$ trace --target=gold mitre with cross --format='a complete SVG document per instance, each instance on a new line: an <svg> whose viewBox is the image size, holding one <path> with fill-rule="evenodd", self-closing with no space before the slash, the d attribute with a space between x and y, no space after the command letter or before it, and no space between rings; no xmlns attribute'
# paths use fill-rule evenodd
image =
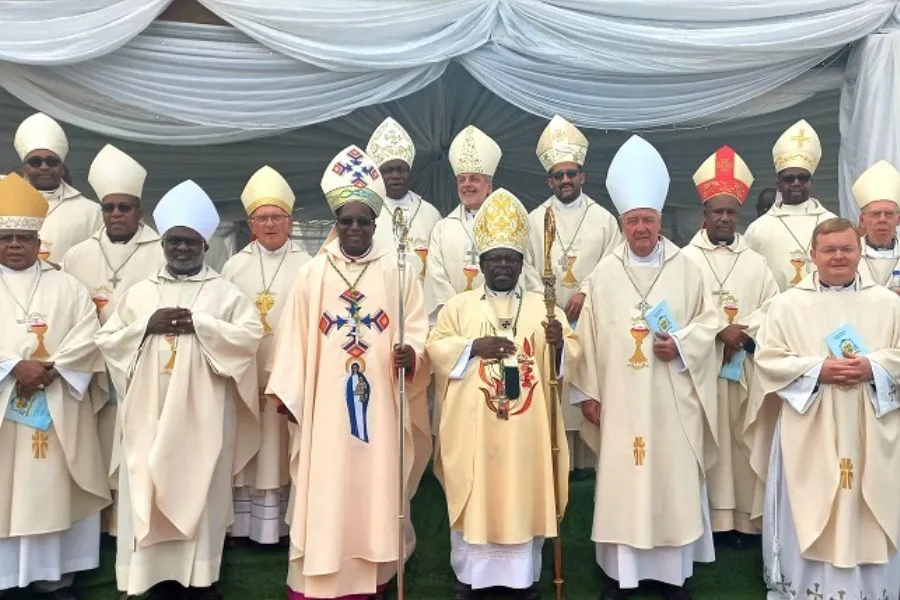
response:
<svg viewBox="0 0 900 600"><path fill-rule="evenodd" d="M890 201L900 206L900 172L892 164L885 160L881 160L870 167L855 181L852 187L852 194L861 210L873 202L882 201Z"/></svg>
<svg viewBox="0 0 900 600"><path fill-rule="evenodd" d="M14 147L20 159L24 160L29 153L35 150L49 150L56 154L61 161L65 161L69 148L68 140L62 128L57 121L43 113L37 113L25 119L18 127L14 137Z"/></svg>
<svg viewBox="0 0 900 600"><path fill-rule="evenodd" d="M250 177L241 194L241 200L247 215L251 215L259 208L267 205L274 206L283 210L290 216L295 202L295 196L288 183L281 174L269 166L263 166Z"/></svg>
<svg viewBox="0 0 900 600"><path fill-rule="evenodd" d="M693 179L701 200L704 203L716 196L725 195L735 198L742 205L754 180L751 171L743 159L730 147L726 145L721 147L704 161L694 174Z"/></svg>
<svg viewBox="0 0 900 600"><path fill-rule="evenodd" d="M415 157L415 147L412 139L404 128L392 118L388 117L376 128L369 140L365 150L379 168L389 161L394 160L401 160L411 168Z"/></svg>
<svg viewBox="0 0 900 600"><path fill-rule="evenodd" d="M528 244L528 213L519 200L511 193L505 189L500 188L488 196L477 213L473 228L473 235L476 248L480 256L490 250L501 248L512 249L525 255Z"/></svg>
<svg viewBox="0 0 900 600"><path fill-rule="evenodd" d="M39 231L47 214L49 206L47 201L41 193L23 178L15 173L11 173L0 181L0 230L10 230Z"/></svg>
<svg viewBox="0 0 900 600"><path fill-rule="evenodd" d="M321 187L329 207L335 215L340 207L353 202L359 202L367 205L378 215L382 207L386 193L384 184L377 166L369 156L355 145L351 145L340 152L332 159L321 180Z"/></svg>
<svg viewBox="0 0 900 600"><path fill-rule="evenodd" d="M448 157L456 177L464 172L484 175L493 178L502 155L502 151L496 142L476 127L469 125L456 136L449 147Z"/></svg>
<svg viewBox="0 0 900 600"><path fill-rule="evenodd" d="M585 161L589 143L586 137L573 125L561 116L556 115L551 120L540 137L536 149L536 154L545 171L549 172L557 164L565 162L573 162L583 167Z"/></svg>
<svg viewBox="0 0 900 600"><path fill-rule="evenodd" d="M772 150L774 166L777 174L788 168L803 168L813 175L821 159L822 149L818 135L811 125L805 120L800 120L783 133L776 142Z"/></svg>
<svg viewBox="0 0 900 600"><path fill-rule="evenodd" d="M131 157L114 146L107 144L95 157L90 167L88 179L97 196L98 200L102 201L106 196L113 194L125 194L141 199L147 172L143 166Z"/></svg>

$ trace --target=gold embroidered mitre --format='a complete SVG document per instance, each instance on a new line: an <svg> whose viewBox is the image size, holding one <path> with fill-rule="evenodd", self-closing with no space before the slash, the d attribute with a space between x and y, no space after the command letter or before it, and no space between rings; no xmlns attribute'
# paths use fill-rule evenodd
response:
<svg viewBox="0 0 900 600"><path fill-rule="evenodd" d="M496 142L476 127L469 125L455 137L449 148L448 157L454 172L455 176L465 173L473 173L493 177L502 155L502 151Z"/></svg>
<svg viewBox="0 0 900 600"><path fill-rule="evenodd" d="M713 197L721 195L731 196L743 204L754 179L748 167L742 158L730 146L722 146L704 161L694 174L693 179L701 200L704 204Z"/></svg>
<svg viewBox="0 0 900 600"><path fill-rule="evenodd" d="M131 157L114 146L107 144L95 157L90 167L88 180L100 201L110 194L125 194L141 199L143 189L147 174L146 169Z"/></svg>
<svg viewBox="0 0 900 600"><path fill-rule="evenodd" d="M65 161L69 148L67 138L62 128L57 121L42 113L37 113L27 118L19 125L14 138L14 148L22 161L31 152L35 150L49 150L56 154L61 161Z"/></svg>
<svg viewBox="0 0 900 600"><path fill-rule="evenodd" d="M574 162L580 166L584 165L589 143L586 137L573 125L565 119L556 114L551 120L540 137L536 149L536 154L545 171L549 172L557 164L564 162Z"/></svg>
<svg viewBox="0 0 900 600"><path fill-rule="evenodd" d="M358 202L368 205L376 215L380 213L386 193L384 184L377 166L371 158L355 145L351 145L340 152L333 158L321 181L321 187L330 208L335 215L340 207L349 203Z"/></svg>
<svg viewBox="0 0 900 600"><path fill-rule="evenodd" d="M889 161L881 160L870 167L856 180L852 187L853 195L861 210L875 201L891 201L900 206L900 172Z"/></svg>
<svg viewBox="0 0 900 600"><path fill-rule="evenodd" d="M792 126L779 137L773 148L773 162L777 173L789 168L802 168L813 174L818 166L822 153L822 148L818 135L809 123L804 120L800 120Z"/></svg>
<svg viewBox="0 0 900 600"><path fill-rule="evenodd" d="M16 173L11 173L0 181L0 230L14 230L39 231L47 214L49 206L47 201L42 194L24 179Z"/></svg>
<svg viewBox="0 0 900 600"><path fill-rule="evenodd" d="M504 248L515 250L525 255L528 243L528 213L519 200L510 192L502 188L489 195L480 208L474 221L473 235L477 251L481 254L493 249Z"/></svg>
<svg viewBox="0 0 900 600"><path fill-rule="evenodd" d="M277 207L289 214L292 212L295 201L295 196L286 180L274 169L268 166L263 166L252 175L243 189L241 200L247 215L251 216L259 207L268 205Z"/></svg>
<svg viewBox="0 0 900 600"><path fill-rule="evenodd" d="M396 121L388 116L375 130L369 140L365 150L379 168L387 162L395 159L400 160L412 167L415 155L415 146L407 131Z"/></svg>

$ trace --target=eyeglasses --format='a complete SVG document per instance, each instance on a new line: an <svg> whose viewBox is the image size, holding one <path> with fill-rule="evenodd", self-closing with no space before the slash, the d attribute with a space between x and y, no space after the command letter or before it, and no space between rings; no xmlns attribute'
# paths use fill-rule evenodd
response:
<svg viewBox="0 0 900 600"><path fill-rule="evenodd" d="M44 164L51 168L57 167L61 164L61 160L55 156L34 156L25 161L27 165L33 168L40 168Z"/></svg>
<svg viewBox="0 0 900 600"><path fill-rule="evenodd" d="M384 166L379 169L380 173L385 177L391 174L396 173L401 174L406 174L410 172L410 167L404 163L400 163L395 165L389 166Z"/></svg>
<svg viewBox="0 0 900 600"><path fill-rule="evenodd" d="M128 214L137 207L133 204L129 203L101 203L101 209L103 213L111 214L116 210L123 214Z"/></svg>
<svg viewBox="0 0 900 600"><path fill-rule="evenodd" d="M581 171L576 169L568 169L566 170L553 172L549 175L555 180L558 181L562 181L567 176L570 180L574 179L581 174Z"/></svg>
<svg viewBox="0 0 900 600"><path fill-rule="evenodd" d="M779 177L780 181L781 181L787 184L792 184L796 181L799 181L801 183L808 183L811 179L811 174L801 174L797 175L793 174L787 174Z"/></svg>
<svg viewBox="0 0 900 600"><path fill-rule="evenodd" d="M279 215L266 215L254 216L250 218L250 221L254 223L265 224L270 222L277 225L283 223L290 218L288 215Z"/></svg>
<svg viewBox="0 0 900 600"><path fill-rule="evenodd" d="M34 243L38 241L38 234L33 234L12 233L8 234L0 234L0 245L9 245L15 241L22 243Z"/></svg>
<svg viewBox="0 0 900 600"><path fill-rule="evenodd" d="M343 228L347 228L351 227L355 222L358 227L368 227L374 224L374 220L368 217L360 217L356 218L352 217L342 217L337 219L337 224Z"/></svg>

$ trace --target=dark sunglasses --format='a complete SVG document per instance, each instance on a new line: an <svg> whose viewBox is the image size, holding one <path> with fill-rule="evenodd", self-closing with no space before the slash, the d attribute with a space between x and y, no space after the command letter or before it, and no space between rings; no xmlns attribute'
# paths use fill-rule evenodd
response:
<svg viewBox="0 0 900 600"><path fill-rule="evenodd" d="M117 209L121 213L125 214L129 213L137 207L130 203L101 203L101 209L103 213L111 214Z"/></svg>
<svg viewBox="0 0 900 600"><path fill-rule="evenodd" d="M371 226L374 222L374 220L368 217L360 217L356 218L350 217L342 217L337 219L337 224L342 227L347 228L351 227L355 222L357 226L362 227L367 227Z"/></svg>
<svg viewBox="0 0 900 600"><path fill-rule="evenodd" d="M33 168L40 168L42 164L46 164L48 167L53 168L57 167L61 164L61 160L57 157L53 156L34 156L26 160L26 164Z"/></svg>
<svg viewBox="0 0 900 600"><path fill-rule="evenodd" d="M0 235L0 245L9 245L16 241L23 244L34 243L38 241L38 234L31 234L13 233L11 234L4 234Z"/></svg>
<svg viewBox="0 0 900 600"><path fill-rule="evenodd" d="M796 175L792 174L788 174L779 177L781 181L787 184L791 184L798 180L801 183L808 183L811 179L811 175L807 174L802 174Z"/></svg>
<svg viewBox="0 0 900 600"><path fill-rule="evenodd" d="M554 180L558 181L562 181L564 177L568 177L569 179L573 179L580 175L581 171L576 169L566 169L568 170L552 172L550 175Z"/></svg>

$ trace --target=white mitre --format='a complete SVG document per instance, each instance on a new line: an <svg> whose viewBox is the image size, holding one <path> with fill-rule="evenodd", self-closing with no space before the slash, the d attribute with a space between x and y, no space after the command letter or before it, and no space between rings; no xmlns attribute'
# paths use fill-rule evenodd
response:
<svg viewBox="0 0 900 600"><path fill-rule="evenodd" d="M564 162L573 162L583 167L585 161L589 143L586 137L573 125L565 119L556 114L551 120L540 136L536 149L536 154L545 171L549 172L554 165Z"/></svg>
<svg viewBox="0 0 900 600"><path fill-rule="evenodd" d="M469 125L455 137L449 148L448 157L456 177L463 173L473 173L493 177L502 155L502 151L496 142L476 127Z"/></svg>
<svg viewBox="0 0 900 600"><path fill-rule="evenodd" d="M330 209L336 214L339 208L350 203L357 202L365 204L371 208L376 216L381 211L386 193L384 183L376 164L369 156L355 145L351 145L338 153L331 161L320 182L321 188Z"/></svg>
<svg viewBox="0 0 900 600"><path fill-rule="evenodd" d="M261 206L270 205L280 208L290 215L293 209L295 201L295 196L288 183L280 173L268 166L263 166L252 175L242 191L241 200L248 217Z"/></svg>
<svg viewBox="0 0 900 600"><path fill-rule="evenodd" d="M634 135L623 144L612 159L606 179L606 187L614 205L620 216L632 210L642 208L652 209L661 213L667 197L670 179L666 164L656 149L649 142L638 136Z"/></svg>
<svg viewBox="0 0 900 600"><path fill-rule="evenodd" d="M37 113L27 118L19 125L14 138L14 148L22 161L29 153L35 150L51 150L64 162L69 149L67 138L62 128L57 121L42 113Z"/></svg>
<svg viewBox="0 0 900 600"><path fill-rule="evenodd" d="M392 118L388 117L378 126L371 136L365 149L365 153L374 161L379 168L391 160L401 160L411 167L415 157L415 148L412 139L404 128Z"/></svg>
<svg viewBox="0 0 900 600"><path fill-rule="evenodd" d="M153 218L160 236L164 236L171 228L180 226L189 228L197 232L209 243L220 222L220 218L212 201L203 189L190 179L177 185L164 195L157 205L153 213Z"/></svg>
<svg viewBox="0 0 900 600"><path fill-rule="evenodd" d="M890 201L900 206L900 172L889 161L881 160L870 167L856 180L852 187L853 195L861 210L873 202L882 201Z"/></svg>
<svg viewBox="0 0 900 600"><path fill-rule="evenodd" d="M788 168L803 168L813 175L819 163L822 155L822 148L818 135L811 125L804 120L800 120L783 133L776 142L772 151L776 174Z"/></svg>
<svg viewBox="0 0 900 600"><path fill-rule="evenodd" d="M136 197L141 199L147 172L140 164L131 157L117 148L108 144L97 154L91 165L87 179L101 202L109 194L125 194Z"/></svg>

